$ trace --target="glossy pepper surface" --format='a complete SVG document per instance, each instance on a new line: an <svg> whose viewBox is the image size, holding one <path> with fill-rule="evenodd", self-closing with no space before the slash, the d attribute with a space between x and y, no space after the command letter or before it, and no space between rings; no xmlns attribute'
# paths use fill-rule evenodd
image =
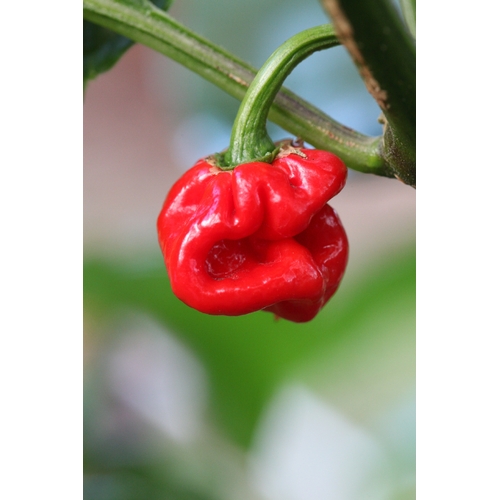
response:
<svg viewBox="0 0 500 500"><path fill-rule="evenodd" d="M242 164L231 170L222 170L209 159L201 159L174 184L166 199L158 219L159 240L173 291L180 300L202 312L215 315L241 315L260 310L270 311L283 318L297 322L309 321L315 316L337 289L347 264L348 246L346 234L336 213L326 202L342 189L346 181L347 169L339 158L327 151L288 147L282 151L272 163L254 162Z"/></svg>

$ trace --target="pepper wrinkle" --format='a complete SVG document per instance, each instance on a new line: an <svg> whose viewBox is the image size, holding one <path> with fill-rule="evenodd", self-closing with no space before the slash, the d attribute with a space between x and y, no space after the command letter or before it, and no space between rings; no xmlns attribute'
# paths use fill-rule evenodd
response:
<svg viewBox="0 0 500 500"><path fill-rule="evenodd" d="M201 159L176 182L167 196L157 222L160 245L173 291L179 299L195 309L208 314L235 316L262 310L297 323L312 320L335 292L344 274L348 256L347 237L336 211L326 203L344 187L348 170L338 157L326 151L290 147L290 154L278 155L271 164L256 161L239 165L232 171L222 171L206 159Z"/></svg>

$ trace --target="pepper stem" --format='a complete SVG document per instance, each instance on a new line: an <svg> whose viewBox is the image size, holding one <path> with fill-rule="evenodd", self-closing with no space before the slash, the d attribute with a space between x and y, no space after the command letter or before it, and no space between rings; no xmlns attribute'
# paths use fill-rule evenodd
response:
<svg viewBox="0 0 500 500"><path fill-rule="evenodd" d="M305 30L290 38L273 53L258 72L249 87L241 104L233 126L229 147L226 152L216 155L216 160L220 168L230 170L240 164L255 161L272 162L279 149L273 142L267 132L266 125L268 114L274 99L286 78L297 65L314 52L332 47L340 44L331 25L327 24Z"/></svg>

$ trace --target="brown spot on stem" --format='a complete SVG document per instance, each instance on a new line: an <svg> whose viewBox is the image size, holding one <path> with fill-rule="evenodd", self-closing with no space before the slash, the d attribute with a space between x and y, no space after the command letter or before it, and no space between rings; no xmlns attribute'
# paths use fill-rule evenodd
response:
<svg viewBox="0 0 500 500"><path fill-rule="evenodd" d="M244 80L241 78L231 73L227 73L228 77L239 84L245 87L249 87L249 83Z"/></svg>

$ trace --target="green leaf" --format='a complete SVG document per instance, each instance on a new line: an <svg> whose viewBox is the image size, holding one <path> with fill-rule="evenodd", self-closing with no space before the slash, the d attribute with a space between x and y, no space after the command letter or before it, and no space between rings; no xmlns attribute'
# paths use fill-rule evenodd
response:
<svg viewBox="0 0 500 500"><path fill-rule="evenodd" d="M134 43L132 40L109 29L100 26L89 21L83 20L83 81L85 87L89 80L93 79L100 74L109 70ZM168 10L173 0L151 0L151 3L164 10ZM122 3L132 3L125 0ZM138 3L146 3L142 0Z"/></svg>

